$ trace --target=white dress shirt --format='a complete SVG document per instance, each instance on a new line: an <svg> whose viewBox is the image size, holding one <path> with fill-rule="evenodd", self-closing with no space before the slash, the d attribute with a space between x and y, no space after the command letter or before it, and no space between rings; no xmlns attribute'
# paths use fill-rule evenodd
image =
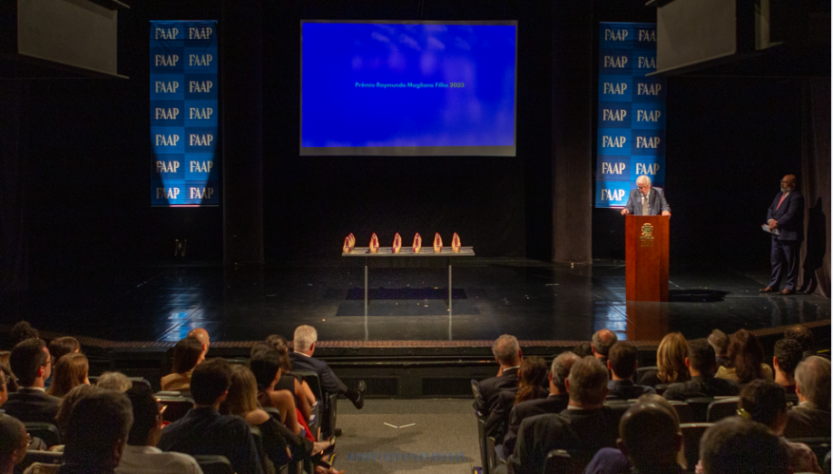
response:
<svg viewBox="0 0 833 474"><path fill-rule="evenodd" d="M119 464L115 471L118 474L204 474L194 458L187 454L172 452L164 452L153 446L137 446L127 445Z"/></svg>

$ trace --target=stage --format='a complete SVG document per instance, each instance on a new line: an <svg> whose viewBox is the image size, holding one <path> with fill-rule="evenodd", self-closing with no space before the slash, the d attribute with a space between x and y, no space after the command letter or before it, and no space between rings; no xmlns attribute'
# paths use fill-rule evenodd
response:
<svg viewBox="0 0 833 474"><path fill-rule="evenodd" d="M102 269L63 275L47 288L33 288L25 300L7 301L4 324L25 319L41 330L113 341L176 342L197 326L208 329L213 342L256 341L274 333L291 339L294 328L305 323L316 327L323 347L346 344L352 347L430 343L433 347L458 347L487 342L506 332L524 341L585 341L598 329L609 328L623 339L646 342L657 341L670 331L681 331L688 339L706 337L714 327L730 333L740 328L760 330L830 319L831 301L813 295L765 296L757 292L767 282L766 268L754 270L708 266L670 265L670 303L626 303L624 261L597 261L591 266L558 265L526 259L477 258L453 259L453 311L449 311L447 269L444 262L433 265L370 266L369 273L369 307L364 315L364 267L360 259L338 259L273 263L260 268L211 266L191 263ZM816 341L820 348L830 342Z"/></svg>

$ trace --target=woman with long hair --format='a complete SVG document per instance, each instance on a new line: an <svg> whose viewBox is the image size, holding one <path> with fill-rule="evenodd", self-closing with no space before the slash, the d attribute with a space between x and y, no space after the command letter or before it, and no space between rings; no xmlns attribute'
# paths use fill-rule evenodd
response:
<svg viewBox="0 0 833 474"><path fill-rule="evenodd" d="M772 369L764 363L763 347L757 337L745 329L741 329L732 335L728 351L728 356L730 363L729 367L720 367L714 377L735 380L742 385L757 379L773 380Z"/></svg>
<svg viewBox="0 0 833 474"><path fill-rule="evenodd" d="M296 376L291 373L292 369L291 360L289 353L288 343L284 337L272 334L266 338L266 343L271 345L279 352L282 362L283 377L294 377L295 381L293 387L290 391L294 393L296 398L296 404L308 421L309 419L310 407L315 406L316 402L315 396L306 381L300 376ZM278 384L285 389L289 389L287 380Z"/></svg>
<svg viewBox="0 0 833 474"><path fill-rule="evenodd" d="M544 387L545 382L547 381L548 367L544 359L538 356L531 356L523 359L518 373L519 385L514 404L516 405L521 402L538 398L543 398L547 396L549 392Z"/></svg>
<svg viewBox="0 0 833 474"><path fill-rule="evenodd" d="M91 385L88 378L89 366L88 359L84 354L78 353L70 353L61 357L56 363L52 383L46 393L53 396L62 397L67 394L70 390L79 385Z"/></svg>
<svg viewBox="0 0 833 474"><path fill-rule="evenodd" d="M679 332L674 332L666 335L661 341L657 350L657 369L648 371L640 379L639 384L655 387L656 385L683 382L690 380L690 374L685 364L685 360L688 354L688 345L684 336Z"/></svg>
<svg viewBox="0 0 833 474"><path fill-rule="evenodd" d="M161 389L167 391L189 391L192 371L198 364L204 360L205 354L202 343L196 337L190 336L177 342L174 348L172 373L161 378Z"/></svg>

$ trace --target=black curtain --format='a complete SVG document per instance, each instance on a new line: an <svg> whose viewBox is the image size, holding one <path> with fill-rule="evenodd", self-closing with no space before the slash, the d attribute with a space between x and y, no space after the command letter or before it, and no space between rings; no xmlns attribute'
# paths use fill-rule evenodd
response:
<svg viewBox="0 0 833 474"><path fill-rule="evenodd" d="M0 292L22 292L28 288L28 268L25 209L24 205L26 157L22 150L21 134L26 130L20 125L23 118L23 102L22 93L24 86L20 80L13 80L0 81L0 156Z"/></svg>

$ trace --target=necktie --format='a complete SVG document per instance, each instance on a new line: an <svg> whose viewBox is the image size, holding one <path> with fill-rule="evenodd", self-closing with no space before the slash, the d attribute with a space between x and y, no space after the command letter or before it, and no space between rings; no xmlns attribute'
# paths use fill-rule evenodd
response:
<svg viewBox="0 0 833 474"><path fill-rule="evenodd" d="M783 193L781 199L779 201L778 205L776 206L776 210L778 210L778 209L783 202L787 194L788 193Z"/></svg>
<svg viewBox="0 0 833 474"><path fill-rule="evenodd" d="M648 209L648 201L647 196L644 196L643 194L642 214L642 215L647 216L649 212Z"/></svg>

